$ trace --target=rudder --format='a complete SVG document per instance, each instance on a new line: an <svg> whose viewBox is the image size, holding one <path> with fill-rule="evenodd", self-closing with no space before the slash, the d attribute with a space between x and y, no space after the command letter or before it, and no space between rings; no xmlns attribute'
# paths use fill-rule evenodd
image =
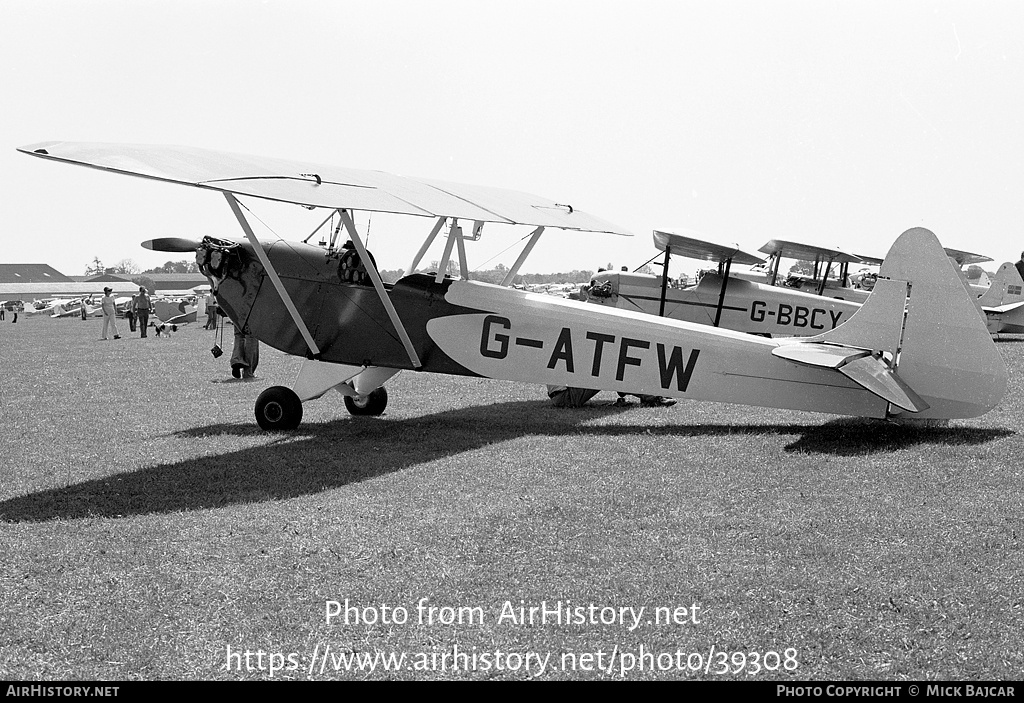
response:
<svg viewBox="0 0 1024 703"><path fill-rule="evenodd" d="M903 233L894 244L881 267L880 276L910 283L901 349L897 362L897 372L904 381L929 403L930 408L912 417L923 419L944 419L976 417L990 411L1004 396L1007 384L1006 367L987 330L985 322L934 234L925 228L914 228Z"/></svg>

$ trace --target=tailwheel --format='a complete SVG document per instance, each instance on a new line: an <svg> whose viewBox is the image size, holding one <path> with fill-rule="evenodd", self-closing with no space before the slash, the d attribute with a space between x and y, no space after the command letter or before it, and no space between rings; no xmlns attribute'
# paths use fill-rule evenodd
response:
<svg viewBox="0 0 1024 703"><path fill-rule="evenodd" d="M258 425L263 429L270 431L295 429L300 424L302 416L302 405L301 401L295 392L289 388L281 386L273 386L263 391L258 398L255 405L255 414Z"/></svg>
<svg viewBox="0 0 1024 703"><path fill-rule="evenodd" d="M345 396L344 401L347 409L352 415L361 416L377 416L382 415L387 405L388 399L386 388L381 387L364 396Z"/></svg>

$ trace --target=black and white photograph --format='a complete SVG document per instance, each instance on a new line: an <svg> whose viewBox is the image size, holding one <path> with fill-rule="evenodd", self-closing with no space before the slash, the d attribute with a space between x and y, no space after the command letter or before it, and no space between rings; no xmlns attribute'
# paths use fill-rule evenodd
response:
<svg viewBox="0 0 1024 703"><path fill-rule="evenodd" d="M0 358L5 370L0 402L0 689L6 697L131 697L159 682L508 681L669 681L732 686L769 697L1016 697L1024 659L1024 4L993 0L633 0L6 0L0 7L0 188Z"/></svg>

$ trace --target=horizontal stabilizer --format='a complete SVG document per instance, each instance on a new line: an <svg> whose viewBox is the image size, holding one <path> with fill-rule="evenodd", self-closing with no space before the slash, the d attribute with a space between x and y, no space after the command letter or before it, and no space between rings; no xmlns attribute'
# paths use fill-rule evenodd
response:
<svg viewBox="0 0 1024 703"><path fill-rule="evenodd" d="M841 373L869 391L898 407L913 412L920 412L929 408L929 404L917 395L881 358L872 355L856 359L838 369Z"/></svg>
<svg viewBox="0 0 1024 703"><path fill-rule="evenodd" d="M798 343L781 346L772 350L772 355L797 363L812 366L835 369L853 360L870 354L870 351L842 346L817 343Z"/></svg>
<svg viewBox="0 0 1024 703"><path fill-rule="evenodd" d="M983 307L983 311L987 313L998 313L1000 314L1012 311L1021 307L1024 306L1024 301L1020 301L1018 302L999 306L991 307Z"/></svg>
<svg viewBox="0 0 1024 703"><path fill-rule="evenodd" d="M772 350L772 355L800 364L836 370L865 389L890 403L908 411L917 412L927 409L929 405L908 386L899 377L880 356L873 355L870 351L853 347L812 342L803 342L781 346Z"/></svg>

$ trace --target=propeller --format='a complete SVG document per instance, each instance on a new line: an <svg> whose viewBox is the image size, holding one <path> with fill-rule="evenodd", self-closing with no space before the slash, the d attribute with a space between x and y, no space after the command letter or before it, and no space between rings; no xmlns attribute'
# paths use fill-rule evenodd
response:
<svg viewBox="0 0 1024 703"><path fill-rule="evenodd" d="M168 237L143 241L140 245L144 248L156 251L171 252L194 252L202 243L198 240L174 237Z"/></svg>

